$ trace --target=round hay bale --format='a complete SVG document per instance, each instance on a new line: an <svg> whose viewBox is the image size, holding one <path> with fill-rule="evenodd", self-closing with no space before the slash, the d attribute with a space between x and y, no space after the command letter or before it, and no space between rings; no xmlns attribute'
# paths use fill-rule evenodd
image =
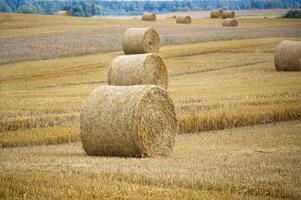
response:
<svg viewBox="0 0 301 200"><path fill-rule="evenodd" d="M133 55L120 56L114 59L111 64L109 68L108 75L108 85L118 85L122 86L135 85L157 85L167 90L168 84L168 74L166 66L164 63L162 58L157 54L137 54Z"/></svg>
<svg viewBox="0 0 301 200"><path fill-rule="evenodd" d="M228 27L231 26L229 27L238 26L238 21L236 19L226 18L228 19L224 19L222 23L223 27L224 26Z"/></svg>
<svg viewBox="0 0 301 200"><path fill-rule="evenodd" d="M192 19L191 18L190 16L177 16L176 19L176 23L187 24L191 24Z"/></svg>
<svg viewBox="0 0 301 200"><path fill-rule="evenodd" d="M223 19L230 18L234 18L235 16L235 12L233 11L225 11L222 13L222 17Z"/></svg>
<svg viewBox="0 0 301 200"><path fill-rule="evenodd" d="M104 85L96 88L87 99L81 110L80 119L81 131L80 135L84 150L89 155L112 156L139 157L149 157L168 156L171 152L174 145L177 126L177 122L176 115L173 103L166 91L159 87L151 85L121 86L110 86Z"/></svg>
<svg viewBox="0 0 301 200"><path fill-rule="evenodd" d="M223 11L224 10L215 10L211 11L210 17L213 18L218 18L222 17Z"/></svg>
<svg viewBox="0 0 301 200"><path fill-rule="evenodd" d="M142 21L155 21L156 19L156 14L154 13L147 12L143 13L142 17Z"/></svg>
<svg viewBox="0 0 301 200"><path fill-rule="evenodd" d="M282 41L277 47L275 52L274 57L275 66L277 71L301 71L301 41Z"/></svg>
<svg viewBox="0 0 301 200"><path fill-rule="evenodd" d="M122 44L124 53L127 54L134 54L153 53L158 53L160 45L160 39L159 35L155 29L151 28L128 28L123 35L123 40Z"/></svg>

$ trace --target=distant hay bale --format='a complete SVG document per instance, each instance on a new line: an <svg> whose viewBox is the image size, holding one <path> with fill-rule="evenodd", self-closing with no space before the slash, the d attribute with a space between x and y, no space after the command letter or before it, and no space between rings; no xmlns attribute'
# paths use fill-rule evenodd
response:
<svg viewBox="0 0 301 200"><path fill-rule="evenodd" d="M213 18L218 18L222 17L223 11L224 10L215 10L211 11L210 17Z"/></svg>
<svg viewBox="0 0 301 200"><path fill-rule="evenodd" d="M192 20L190 16L177 16L176 19L176 23L186 24L190 24Z"/></svg>
<svg viewBox="0 0 301 200"><path fill-rule="evenodd" d="M167 16L166 19L176 19L176 15L172 15L174 16Z"/></svg>
<svg viewBox="0 0 301 200"><path fill-rule="evenodd" d="M63 16L70 16L70 13L68 11L62 10L63 11L58 11L54 13L54 15Z"/></svg>
<svg viewBox="0 0 301 200"><path fill-rule="evenodd" d="M127 54L134 54L153 53L158 53L160 45L160 39L159 35L155 29L151 28L128 28L123 35L123 40L122 44L124 53Z"/></svg>
<svg viewBox="0 0 301 200"><path fill-rule="evenodd" d="M222 23L222 25L227 27L232 26L230 27L237 26L238 26L238 21L236 19L226 18L228 19L224 19Z"/></svg>
<svg viewBox="0 0 301 200"><path fill-rule="evenodd" d="M235 16L235 12L233 11L223 11L222 16L223 19L230 18L234 18Z"/></svg>
<svg viewBox="0 0 301 200"><path fill-rule="evenodd" d="M142 19L144 21L155 21L156 19L156 14L154 13L145 12L144 14L143 12Z"/></svg>
<svg viewBox="0 0 301 200"><path fill-rule="evenodd" d="M130 85L157 85L163 88L163 89L167 89L168 85L168 74L166 66L164 63L162 58L157 54L136 54L132 55L120 56L114 59L111 64L108 73L108 84L111 85L127 86Z"/></svg>
<svg viewBox="0 0 301 200"><path fill-rule="evenodd" d="M96 88L87 99L81 110L80 119L81 131L80 135L84 150L89 155L112 156L149 157L168 156L171 152L174 146L177 124L176 114L173 103L166 91L159 87L151 85L121 86L110 86L104 85Z"/></svg>
<svg viewBox="0 0 301 200"><path fill-rule="evenodd" d="M275 66L277 71L301 71L301 41L282 41L277 47L275 52L274 57Z"/></svg>

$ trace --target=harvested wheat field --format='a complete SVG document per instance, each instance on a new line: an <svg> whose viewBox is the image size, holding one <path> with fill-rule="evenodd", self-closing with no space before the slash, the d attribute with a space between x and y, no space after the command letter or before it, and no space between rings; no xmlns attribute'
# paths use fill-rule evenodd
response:
<svg viewBox="0 0 301 200"><path fill-rule="evenodd" d="M207 19L194 18L191 25L176 25L175 20L158 18L155 22L144 22L140 20L83 18L50 16L40 16L13 14L1 14L0 51L0 127L0 199L301 199L301 194L301 77L301 71L279 71L275 69L274 57L277 46L284 40L301 41L301 20L275 18L261 19L251 19L239 18L239 27L222 27L222 19L209 19L210 11ZM122 35L128 27L151 27L158 31L162 43L158 54L164 62L164 77L166 92L174 104L177 126L175 140L171 139L174 148L167 157L145 158L132 158L88 156L82 147L80 129L80 111L90 93L98 87L134 87L132 86L103 86L108 84L109 67L113 60L120 56L125 56L122 50ZM122 131L132 129L124 124L126 117L133 109L127 105L141 105L133 100L138 93L123 93L118 91L118 100L111 95L102 96L98 102L109 101L101 105L109 109L102 116L104 129L113 130L122 136L118 138L127 141L135 131ZM145 112L146 120L145 127L157 127L150 124L160 124L155 112ZM86 113L100 116L101 110L90 111ZM147 101L151 110L157 108ZM108 107L115 105L113 113ZM114 126L115 120L122 125ZM124 145L124 149L129 150L130 146ZM166 81L166 68L169 82ZM113 138L107 135L107 141ZM119 114L114 118L114 112Z"/></svg>
<svg viewBox="0 0 301 200"><path fill-rule="evenodd" d="M122 37L125 30L130 27L150 27L155 28L160 35L161 44L165 45L174 44L184 44L211 41L256 38L279 37L296 37L301 35L301 20L283 19L276 18L262 19L239 19L239 27L232 29L221 27L222 19L196 19L192 16L192 23L184 28L182 24L176 24L174 20L161 19L154 22L147 22L139 20L85 18L75 17L45 16L28 15L22 14L0 14L1 29L0 36L0 54L0 63L8 63L17 61L47 59L52 58L108 52L122 50Z"/></svg>
<svg viewBox="0 0 301 200"><path fill-rule="evenodd" d="M80 143L72 143L72 144L14 148L15 149L1 149L0 154L1 162L0 193L2 198L15 199L71 199L119 199L127 198L132 199L198 199L202 198L211 199L300 199L300 164L301 160L300 151L301 137L300 133L301 121L292 121L273 124L218 131L208 132L177 136L173 153L170 157L151 159L95 157L88 157L83 150Z"/></svg>

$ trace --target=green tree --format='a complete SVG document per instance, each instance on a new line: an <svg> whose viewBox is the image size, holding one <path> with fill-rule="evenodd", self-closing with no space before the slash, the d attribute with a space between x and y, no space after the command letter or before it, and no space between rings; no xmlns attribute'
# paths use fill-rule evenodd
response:
<svg viewBox="0 0 301 200"><path fill-rule="evenodd" d="M282 17L287 18L301 18L301 10L291 10L287 11L287 13Z"/></svg>
<svg viewBox="0 0 301 200"><path fill-rule="evenodd" d="M80 5L74 5L76 6L72 6L70 12L72 16L84 16L85 15L84 12L83 7Z"/></svg>
<svg viewBox="0 0 301 200"><path fill-rule="evenodd" d="M4 0L0 0L0 12L12 12L12 10L9 6Z"/></svg>
<svg viewBox="0 0 301 200"><path fill-rule="evenodd" d="M35 6L31 5L23 5L21 6L20 6L18 10L20 11L18 12L30 14L39 13L37 8Z"/></svg>

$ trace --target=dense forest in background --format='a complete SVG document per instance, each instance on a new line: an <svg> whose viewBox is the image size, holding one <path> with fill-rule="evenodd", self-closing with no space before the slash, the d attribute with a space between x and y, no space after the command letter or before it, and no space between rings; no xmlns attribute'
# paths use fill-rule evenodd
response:
<svg viewBox="0 0 301 200"><path fill-rule="evenodd" d="M36 13L45 14L52 14L60 10L68 10L72 15L77 16L109 15L135 15L140 14L145 11L149 11L157 13L161 13L178 11L199 10L224 9L253 9L292 8L301 8L301 0L206 0L184 1L113 1L91 0L64 0L66 1L58 0L0 0L0 12Z"/></svg>

